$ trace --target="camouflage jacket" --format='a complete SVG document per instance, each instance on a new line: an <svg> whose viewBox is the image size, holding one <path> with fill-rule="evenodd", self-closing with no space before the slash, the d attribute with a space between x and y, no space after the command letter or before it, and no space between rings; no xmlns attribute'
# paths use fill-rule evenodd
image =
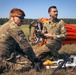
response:
<svg viewBox="0 0 76 75"><path fill-rule="evenodd" d="M10 54L15 51L15 50L17 46L18 43L20 47L24 52L28 49L26 48L31 48L30 44L28 42L25 36L23 31L21 30L19 26L16 26L18 25L13 22L14 21L9 20L9 21L0 27L0 50L3 50L4 56L10 57ZM29 50L25 53L30 54L29 51ZM30 52L34 54L34 53L30 51ZM31 49L31 50L32 50L33 49Z"/></svg>
<svg viewBox="0 0 76 75"><path fill-rule="evenodd" d="M49 44L53 42L57 42L55 41L60 42L64 39L65 39L66 35L66 31L65 24L62 20L58 20L57 18L56 22L53 23L49 21L49 20L44 23L43 30L42 32L45 33L49 33L54 36L52 37L54 38L48 38L46 43L50 43Z"/></svg>

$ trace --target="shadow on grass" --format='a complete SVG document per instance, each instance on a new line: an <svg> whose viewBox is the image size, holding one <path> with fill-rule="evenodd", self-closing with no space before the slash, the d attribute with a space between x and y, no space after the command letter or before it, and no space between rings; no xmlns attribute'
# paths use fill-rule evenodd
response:
<svg viewBox="0 0 76 75"><path fill-rule="evenodd" d="M41 60L42 58L42 61L44 61L48 59L52 60L53 57L50 51L48 52L44 52L38 56ZM63 54L60 54L60 58L58 59L64 59L70 57L72 55L76 55L76 54L72 53L74 54L65 53L61 53Z"/></svg>
<svg viewBox="0 0 76 75"><path fill-rule="evenodd" d="M38 57L41 59L43 60L41 61L44 61L51 58L52 56L50 50L49 52L45 52L41 53Z"/></svg>
<svg viewBox="0 0 76 75"><path fill-rule="evenodd" d="M60 58L63 59L64 59L71 56L72 55L76 55L76 54L72 53L74 54L65 53L61 53L63 54L60 54Z"/></svg>

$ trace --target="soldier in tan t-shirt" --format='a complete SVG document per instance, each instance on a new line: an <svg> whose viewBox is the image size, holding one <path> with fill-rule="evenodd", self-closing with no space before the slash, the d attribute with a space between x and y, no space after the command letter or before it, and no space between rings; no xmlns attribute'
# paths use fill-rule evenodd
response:
<svg viewBox="0 0 76 75"><path fill-rule="evenodd" d="M49 50L54 58L59 58L59 54L58 51L61 47L61 43L63 39L64 40L66 36L66 32L65 23L64 24L63 20L61 20L57 19L58 14L58 10L57 10L56 6L51 6L50 8L49 6L48 13L50 17L47 21L43 23L43 31L42 29L41 34L45 36L47 40L45 46L44 46L46 50ZM44 50L43 50L44 52L46 51ZM40 34L40 31L39 32Z"/></svg>

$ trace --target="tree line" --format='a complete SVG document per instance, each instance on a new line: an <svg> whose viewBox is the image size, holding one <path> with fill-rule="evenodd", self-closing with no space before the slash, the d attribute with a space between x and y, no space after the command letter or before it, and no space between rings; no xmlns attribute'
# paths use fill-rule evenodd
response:
<svg viewBox="0 0 76 75"><path fill-rule="evenodd" d="M62 19L65 23L72 24L76 24L76 19L64 18L59 18ZM23 24L27 24L26 25L31 23L33 20L38 20L36 19L24 19L24 20ZM0 25L1 25L8 21L10 19L6 18L0 18Z"/></svg>

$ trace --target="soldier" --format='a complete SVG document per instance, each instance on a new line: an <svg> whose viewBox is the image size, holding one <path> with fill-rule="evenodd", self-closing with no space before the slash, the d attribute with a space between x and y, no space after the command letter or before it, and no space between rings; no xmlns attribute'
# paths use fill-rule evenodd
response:
<svg viewBox="0 0 76 75"><path fill-rule="evenodd" d="M66 31L65 24L63 21L64 20L61 20L57 19L58 14L58 10L57 10L56 6L51 6L50 8L49 6L48 13L50 17L45 23L44 21L43 29L41 33L43 35L47 38L47 41L45 45L46 46L46 50L47 48L51 53L54 58L59 58L59 54L58 51L61 47L61 43L64 38L65 40L66 35ZM39 32L40 32L40 31L39 30Z"/></svg>
<svg viewBox="0 0 76 75"><path fill-rule="evenodd" d="M36 68L38 65L39 71L41 67L41 65L42 63L40 59L36 58L35 53L34 53L32 48L30 44L28 42L23 31L20 29L20 27L22 24L24 20L25 14L23 10L22 12L22 10L17 8L13 8L10 12L10 16L9 21L4 24L0 27L0 73L7 69L9 68L7 67L11 68L10 67L13 62L14 64L17 62L13 61L12 62L13 58L15 58L16 53L22 54L23 56L26 55L29 60L33 63L33 67L34 66L36 65ZM10 63L11 61L11 65ZM36 64L37 62L37 65Z"/></svg>

